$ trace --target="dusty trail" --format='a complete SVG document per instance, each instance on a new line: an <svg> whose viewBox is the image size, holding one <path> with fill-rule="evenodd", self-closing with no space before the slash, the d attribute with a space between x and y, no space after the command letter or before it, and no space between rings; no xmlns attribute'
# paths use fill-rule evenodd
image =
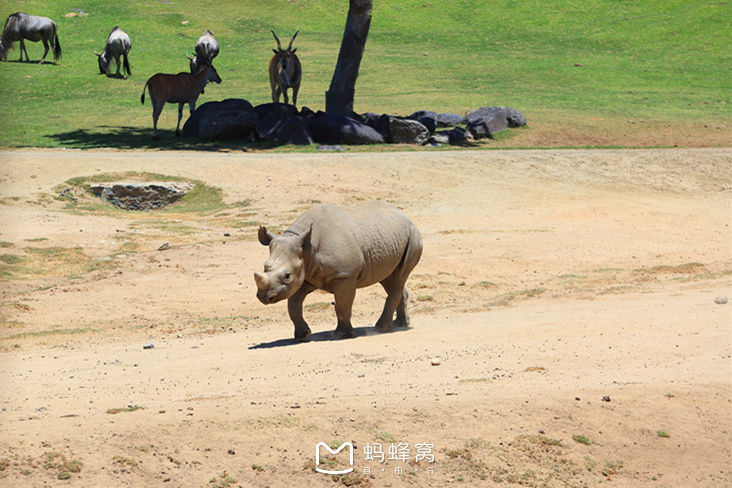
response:
<svg viewBox="0 0 732 488"><path fill-rule="evenodd" d="M732 486L732 315L729 304L716 304L715 297L731 295L732 153L726 149L701 150L491 151L286 155L24 151L0 154L0 261L1 283L0 376L3 382L0 417L0 478L3 484L101 486L335 486L331 477L313 471L317 442L355 444L354 472L337 483L365 486L599 486L612 479L612 486ZM256 225L282 229L313 202L353 205L369 198L392 201L416 222L425 239L425 254L410 280L412 328L383 335L372 332L384 295L379 288L360 290L354 308L355 340L331 341L335 318L330 295L316 293L305 303L313 340L296 345L284 304L265 307L256 300L252 272L260 270L267 252L256 240ZM221 189L226 207L216 211L142 215L88 210L56 197L70 178L131 171L191 178ZM375 446L399 448L406 459L365 459ZM329 466L348 467L348 457L340 453Z"/></svg>

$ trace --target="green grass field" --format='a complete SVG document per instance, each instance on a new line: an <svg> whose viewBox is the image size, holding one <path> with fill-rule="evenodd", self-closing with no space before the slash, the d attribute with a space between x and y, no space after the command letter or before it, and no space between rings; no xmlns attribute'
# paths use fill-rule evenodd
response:
<svg viewBox="0 0 732 488"><path fill-rule="evenodd" d="M600 125L623 146L628 132L660 127L694 134L710 126L727 135L732 88L732 6L725 2L690 0L663 0L645 3L632 0L482 1L374 0L373 19L357 86L355 110L406 115L420 109L459 113L486 105L512 106L526 114L531 131L565 129L594 131ZM139 104L144 83L153 73L188 71L186 51L192 52L197 37L210 28L222 47L215 64L224 83L208 87L198 103L234 97L246 99L254 105L270 101L267 64L275 44L269 29L274 29L284 42L299 28L295 43L305 72L298 102L315 110L322 109L337 57L348 5L347 0L152 0L121 2L54 0L1 1L1 19L18 10L56 20L64 59L58 64L18 63L19 45L9 52L9 62L0 65L0 147L140 148L157 147L197 147L201 142L172 139L177 115L174 105L167 106L158 124L163 142L152 144L151 103ZM112 27L119 24L132 38L132 78L123 80L99 75L93 48L100 52ZM40 43L27 43L31 59L39 60L44 49ZM520 137L509 139L503 146L533 144ZM65 17L74 8L83 8L87 16Z"/></svg>

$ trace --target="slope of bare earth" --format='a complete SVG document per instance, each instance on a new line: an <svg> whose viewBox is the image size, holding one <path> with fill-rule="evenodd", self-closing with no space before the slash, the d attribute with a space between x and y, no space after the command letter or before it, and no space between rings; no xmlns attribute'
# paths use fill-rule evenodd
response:
<svg viewBox="0 0 732 488"><path fill-rule="evenodd" d="M374 154L259 155L227 153L25 151L2 153L0 171L0 379L0 484L8 486L422 486L523 486L732 487L732 311L722 298L732 293L732 152L728 149L686 150L463 151ZM252 272L260 270L268 251L255 240L259 223L280 231L301 212L317 202L353 205L372 198L392 201L414 220L424 236L425 254L410 280L412 327L378 335L371 328L380 312L384 293L375 287L359 291L354 308L355 340L332 340L335 319L331 295L317 293L308 298L305 314L314 333L307 343L294 343L285 303L265 307L256 300ZM109 210L68 180L124 172L133 180L142 172L191 179L222 190L223 204L213 208L140 213ZM315 448L320 441L335 449L348 441L354 446L352 466L348 446L334 456ZM355 470L339 477L314 470Z"/></svg>

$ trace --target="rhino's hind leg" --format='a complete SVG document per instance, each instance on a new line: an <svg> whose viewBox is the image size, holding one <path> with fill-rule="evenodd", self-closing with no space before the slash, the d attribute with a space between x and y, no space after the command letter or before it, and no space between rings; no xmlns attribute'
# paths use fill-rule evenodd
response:
<svg viewBox="0 0 732 488"><path fill-rule="evenodd" d="M395 312L402 312L397 315L402 315L406 310L406 306L404 282L407 281L399 276L398 270L381 282L381 284L387 293L387 297L385 302L383 312L374 327L381 332L388 332L392 330L395 324L394 317Z"/></svg>
<svg viewBox="0 0 732 488"><path fill-rule="evenodd" d="M410 236L408 243L401 261L391 275L381 282L386 292L387 296L382 314L375 325L376 329L382 332L387 332L392 330L394 326L405 327L409 325L409 317L407 309L408 303L408 292L405 287L409 275L419 261L422 251L422 244L421 237L418 232L413 232ZM396 320L393 319L396 311Z"/></svg>
<svg viewBox="0 0 732 488"><path fill-rule="evenodd" d="M394 327L406 327L409 325L410 321L407 307L409 294L407 289L403 288L402 298L397 307L396 312L396 318L394 321Z"/></svg>

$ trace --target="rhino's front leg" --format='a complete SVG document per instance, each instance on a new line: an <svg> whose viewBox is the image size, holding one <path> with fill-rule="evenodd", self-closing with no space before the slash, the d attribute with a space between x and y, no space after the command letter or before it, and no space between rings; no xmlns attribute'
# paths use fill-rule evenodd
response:
<svg viewBox="0 0 732 488"><path fill-rule="evenodd" d="M335 301L335 307L338 323L335 332L335 336L340 339L345 338L352 338L356 336L351 323L351 319L352 307L356 292L356 284L355 280L350 279L346 280L342 280L332 285Z"/></svg>
<svg viewBox="0 0 732 488"><path fill-rule="evenodd" d="M315 290L315 287L306 282L305 282L301 288L292 296L288 300L288 313L295 327L295 340L302 341L312 333L308 325L305 321L302 315L304 299L310 293Z"/></svg>

